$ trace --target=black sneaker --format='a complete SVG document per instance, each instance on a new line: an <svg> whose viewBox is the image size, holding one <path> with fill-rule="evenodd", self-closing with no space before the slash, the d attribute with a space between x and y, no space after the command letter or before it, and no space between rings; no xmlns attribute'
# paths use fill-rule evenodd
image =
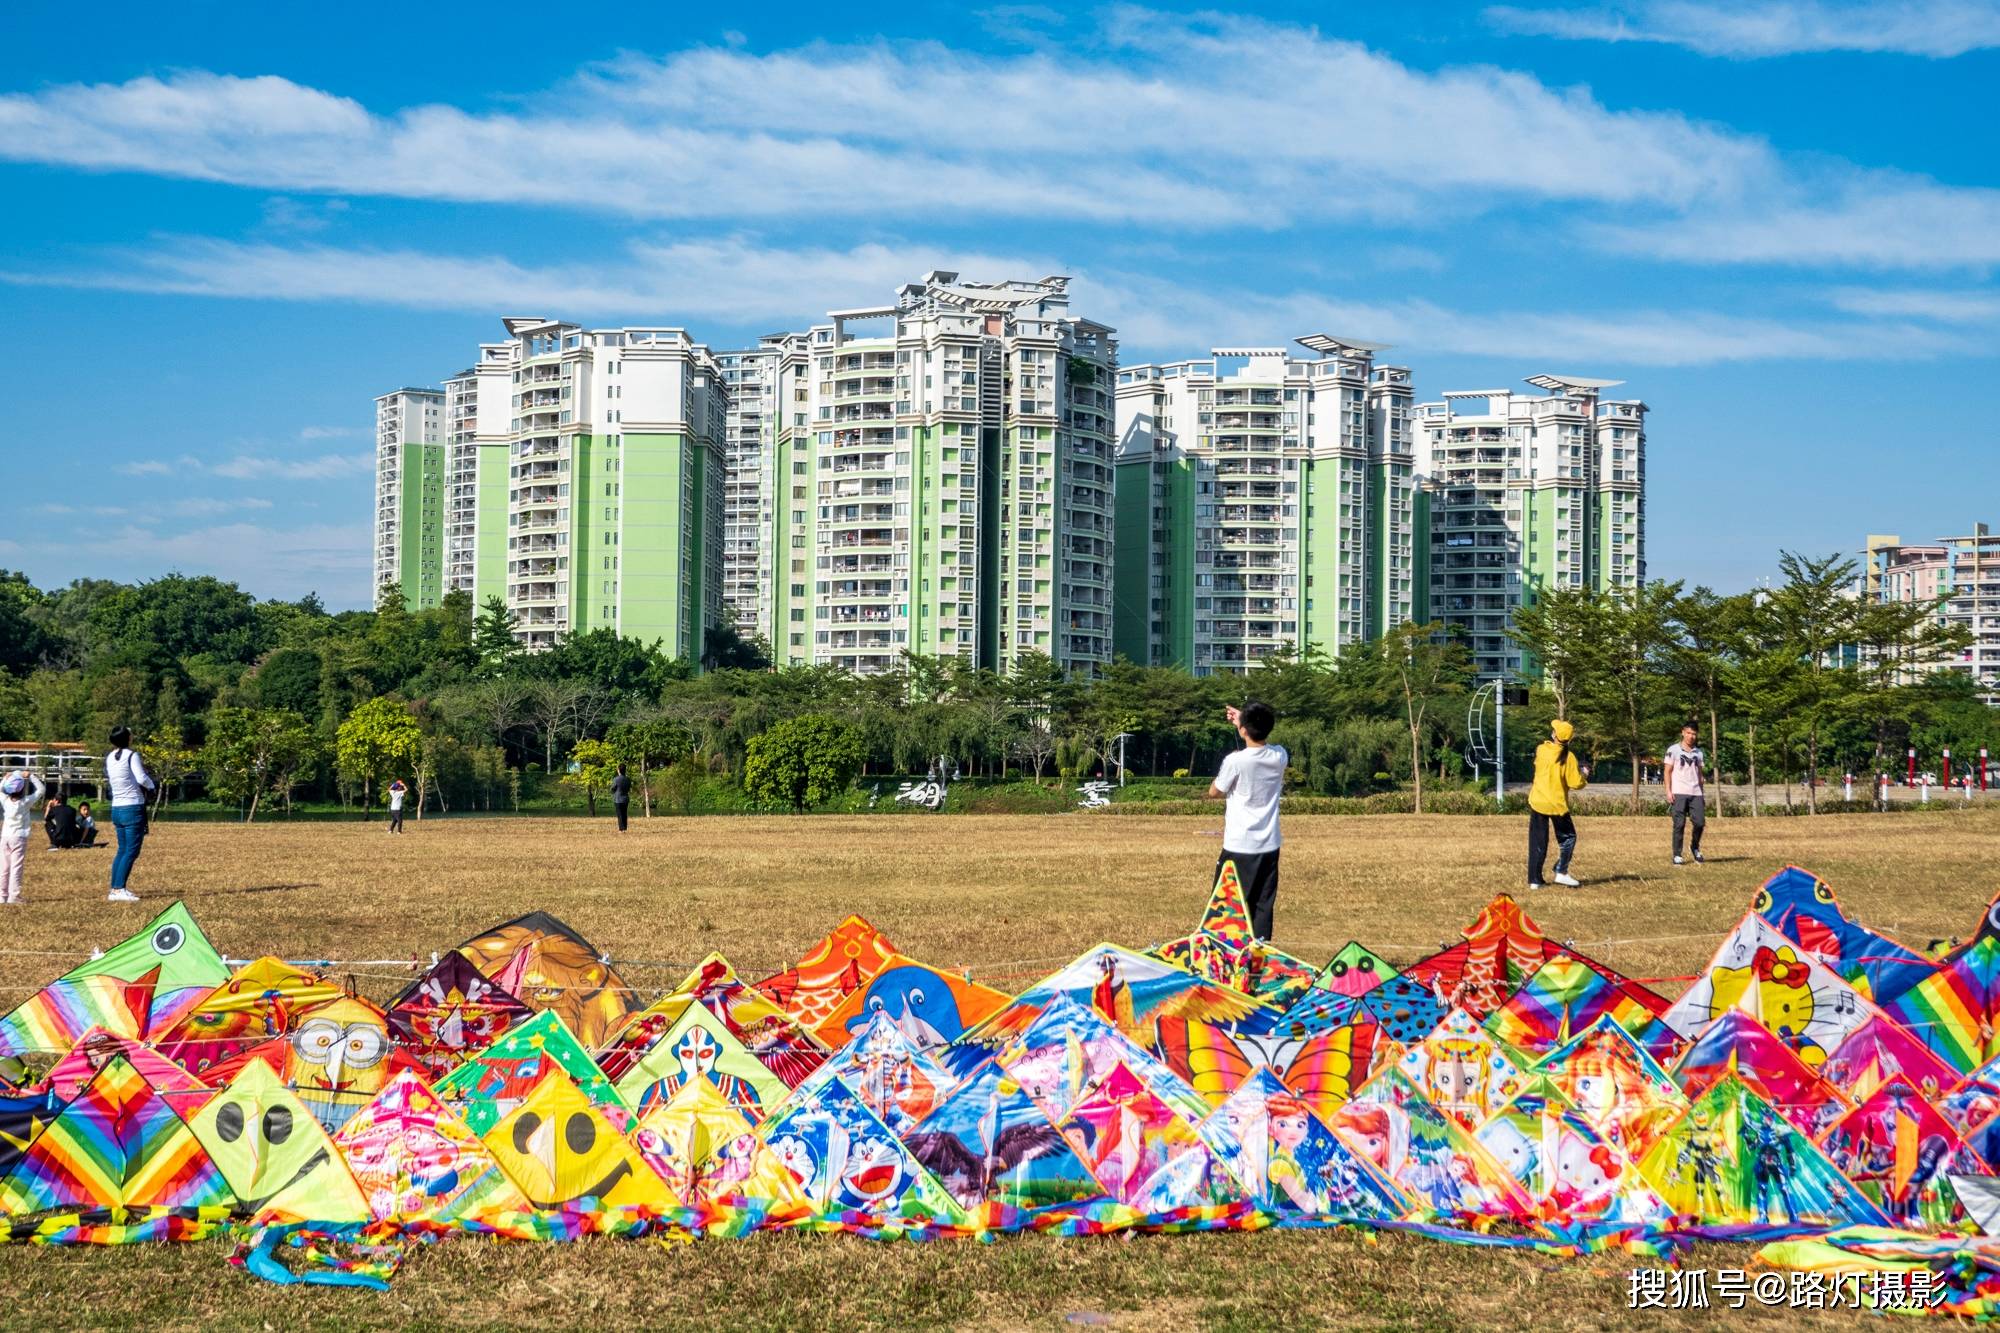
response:
<svg viewBox="0 0 2000 1333"><path fill-rule="evenodd" d="M1704 864L1704 859L1702 855L1698 850L1692 853L1693 861L1698 864Z"/></svg>

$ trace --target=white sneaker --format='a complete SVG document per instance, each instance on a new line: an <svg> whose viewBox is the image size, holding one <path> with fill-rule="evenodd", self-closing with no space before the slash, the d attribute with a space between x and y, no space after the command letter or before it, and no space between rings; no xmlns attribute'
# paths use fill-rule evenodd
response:
<svg viewBox="0 0 2000 1333"><path fill-rule="evenodd" d="M1545 887L1542 883L1532 882L1527 885L1528 890L1532 892L1536 891L1540 891Z"/></svg>
<svg viewBox="0 0 2000 1333"><path fill-rule="evenodd" d="M1675 855L1672 859L1672 863L1677 866L1685 864L1683 856Z"/></svg>
<svg viewBox="0 0 2000 1333"><path fill-rule="evenodd" d="M1580 881L1565 872L1558 872L1553 877L1555 883L1567 887L1580 887Z"/></svg>
<svg viewBox="0 0 2000 1333"><path fill-rule="evenodd" d="M112 889L107 896L107 900L112 902L129 903L140 901L137 895L125 889Z"/></svg>

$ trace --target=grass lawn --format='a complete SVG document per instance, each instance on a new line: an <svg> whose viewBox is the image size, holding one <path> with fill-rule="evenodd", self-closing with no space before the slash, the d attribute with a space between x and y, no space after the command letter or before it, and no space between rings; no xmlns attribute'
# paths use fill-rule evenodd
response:
<svg viewBox="0 0 2000 1333"><path fill-rule="evenodd" d="M637 819L622 839L607 819L431 820L394 839L379 824L157 825L133 881L145 903L121 907L102 901L110 852L29 853L25 906L4 909L0 993L8 1006L180 896L226 956L419 960L528 909L552 911L609 953L648 999L716 949L753 979L785 965L851 910L865 914L905 952L1015 990L1102 939L1147 946L1195 924L1218 847L1219 814L1209 818L1022 817ZM533 1246L454 1241L415 1254L388 1294L274 1288L228 1268L223 1244L104 1251L0 1247L0 1327L291 1327L309 1321L339 1325L803 1328L873 1326L1483 1327L1532 1319L1559 1327L1653 1326L1625 1312L1627 1258L1557 1259L1350 1233L1268 1233L1078 1241L1036 1237L928 1246L791 1235L668 1246L648 1241ZM1638 977L1677 979L1699 969L1764 877L1793 861L1829 879L1848 912L1912 944L1971 931L1999 881L2000 811L1967 814L1711 820L1707 867L1668 865L1665 820L1581 820L1580 891L1547 890L1526 904L1547 931ZM1353 937L1403 965L1451 940L1495 891L1521 892L1523 819L1377 816L1289 818L1276 942L1318 964ZM380 964L329 969L381 1001L416 972ZM1712 1249L1696 1264L1745 1266L1749 1251ZM1705 1326L1721 1311L1670 1317ZM1836 1318L1784 1313L1795 1324Z"/></svg>

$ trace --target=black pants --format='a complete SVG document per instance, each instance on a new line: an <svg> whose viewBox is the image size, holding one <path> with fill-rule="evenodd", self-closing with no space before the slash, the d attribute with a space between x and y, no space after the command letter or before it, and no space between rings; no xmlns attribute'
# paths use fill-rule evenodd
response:
<svg viewBox="0 0 2000 1333"><path fill-rule="evenodd" d="M626 832L628 823L629 802L614 802L614 810L618 829Z"/></svg>
<svg viewBox="0 0 2000 1333"><path fill-rule="evenodd" d="M1572 816L1567 813L1553 816L1531 811L1528 844L1528 883L1538 885L1543 882L1543 870L1552 829L1557 842L1558 850L1554 873L1567 873L1575 847L1577 836Z"/></svg>
<svg viewBox="0 0 2000 1333"><path fill-rule="evenodd" d="M1274 907L1278 889L1280 850L1258 853L1234 852L1224 849L1219 856L1215 875L1220 876L1224 863L1234 861L1247 904L1254 936L1261 941L1268 941L1272 937Z"/></svg>
<svg viewBox="0 0 2000 1333"><path fill-rule="evenodd" d="M1699 856L1705 823L1705 797L1701 795L1678 795L1671 800L1672 836L1672 853L1677 858L1682 855L1684 827L1690 820L1692 824L1691 850Z"/></svg>
<svg viewBox="0 0 2000 1333"><path fill-rule="evenodd" d="M389 831L393 833L401 833L403 824L403 811L399 809L391 809L389 813Z"/></svg>

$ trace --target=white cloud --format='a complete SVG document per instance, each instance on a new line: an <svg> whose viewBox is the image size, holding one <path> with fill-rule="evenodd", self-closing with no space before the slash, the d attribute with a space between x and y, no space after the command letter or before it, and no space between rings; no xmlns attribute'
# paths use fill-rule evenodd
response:
<svg viewBox="0 0 2000 1333"><path fill-rule="evenodd" d="M325 229L335 217L349 211L348 201L338 199L303 201L284 196L274 196L263 202L262 223L266 229L277 232L317 232Z"/></svg>
<svg viewBox="0 0 2000 1333"><path fill-rule="evenodd" d="M484 313L506 310L553 313L572 318L627 317L793 323L855 304L857 292L877 298L935 268L1030 277L1061 270L1050 261L869 243L846 249L766 249L741 236L660 244L634 243L622 261L528 268L501 257L248 244L204 238L171 238L149 250L116 252L112 268L69 274L0 274L0 280L157 293L290 300L335 300Z"/></svg>
<svg viewBox="0 0 2000 1333"><path fill-rule="evenodd" d="M371 473L375 464L372 454L329 454L310 459L298 460L241 454L222 462L205 464L206 470L216 476L234 479L270 478L286 480L326 480Z"/></svg>
<svg viewBox="0 0 2000 1333"><path fill-rule="evenodd" d="M167 512L178 517L211 517L243 510L258 511L272 509L271 500L255 497L189 497L170 502L165 507Z"/></svg>
<svg viewBox="0 0 2000 1333"><path fill-rule="evenodd" d="M622 261L593 268L526 268L498 258L247 245L211 240L171 242L158 251L127 253L126 268L67 279L82 285L233 297L324 299L473 311L527 310L580 318L636 316L701 324L712 320L799 328L827 309L853 305L856 292L882 294L936 266L983 276L1036 276L1065 269L1046 259L938 254L871 243L845 251L761 247L738 236L726 240L633 246ZM1229 286L1202 287L1140 272L1074 269L1073 310L1116 327L1127 359L1183 356L1232 342L1261 344L1317 330L1394 344L1409 357L1441 352L1651 365L1690 365L1786 358L1925 357L1963 349L1958 333L1900 319L1890 324L1860 319L1752 317L1710 310L1549 308L1488 311L1452 309L1425 300L1346 301L1315 288L1273 292ZM250 455L205 467L219 476L305 479L367 473L374 463L366 452L301 461ZM1921 312L1882 310L1881 316L1920 316Z"/></svg>
<svg viewBox="0 0 2000 1333"><path fill-rule="evenodd" d="M247 523L140 534L116 530L93 544L93 559L108 565L123 565L150 578L169 568L192 574L207 574L238 583L261 597L295 598L317 590L333 605L368 603L373 540L366 524L265 526Z"/></svg>
<svg viewBox="0 0 2000 1333"><path fill-rule="evenodd" d="M2000 321L2000 292L1989 289L1948 291L1899 289L1844 289L1833 294L1832 301L1837 308L1858 314L1886 317L1905 317L1949 324L1973 324Z"/></svg>
<svg viewBox="0 0 2000 1333"><path fill-rule="evenodd" d="M1901 53L1943 59L2000 45L2000 7L1988 0L1760 0L1634 0L1628 3L1579 9L1494 6L1484 12L1496 26L1516 33L1581 40L1650 42L1677 45L1711 56L1750 58L1821 52Z"/></svg>
<svg viewBox="0 0 2000 1333"><path fill-rule="evenodd" d="M1587 225L1585 238L1607 249L1696 264L1770 264L1898 270L1932 270L1990 266L2000 262L2000 190L1946 187L1902 172L1846 173L1820 190L1791 188L1773 192L1762 207L1710 211L1646 222Z"/></svg>
<svg viewBox="0 0 2000 1333"><path fill-rule="evenodd" d="M326 439L352 437L363 433L360 428L347 426L310 426L302 428L299 432L298 438L303 441L316 441Z"/></svg>
<svg viewBox="0 0 2000 1333"><path fill-rule="evenodd" d="M116 470L129 476L166 475L173 470L171 465L161 460L141 460L118 465Z"/></svg>
<svg viewBox="0 0 2000 1333"><path fill-rule="evenodd" d="M816 44L763 54L735 47L696 47L661 58L621 57L507 113L426 104L385 111L274 76L247 78L197 71L111 84L69 84L0 98L0 156L89 168L139 171L273 189L538 205L662 218L1030 216L1146 223L1156 227L1269 226L1318 217L1414 213L1420 198L1464 208L1522 198L1662 203L1737 191L1772 167L1765 144L1670 113L1611 111L1582 90L1550 88L1531 76L1478 66L1419 71L1355 43L1260 20L1117 11L1091 43L1019 54L974 54L931 43ZM1619 170L1579 169L1586 162L1618 162Z"/></svg>

